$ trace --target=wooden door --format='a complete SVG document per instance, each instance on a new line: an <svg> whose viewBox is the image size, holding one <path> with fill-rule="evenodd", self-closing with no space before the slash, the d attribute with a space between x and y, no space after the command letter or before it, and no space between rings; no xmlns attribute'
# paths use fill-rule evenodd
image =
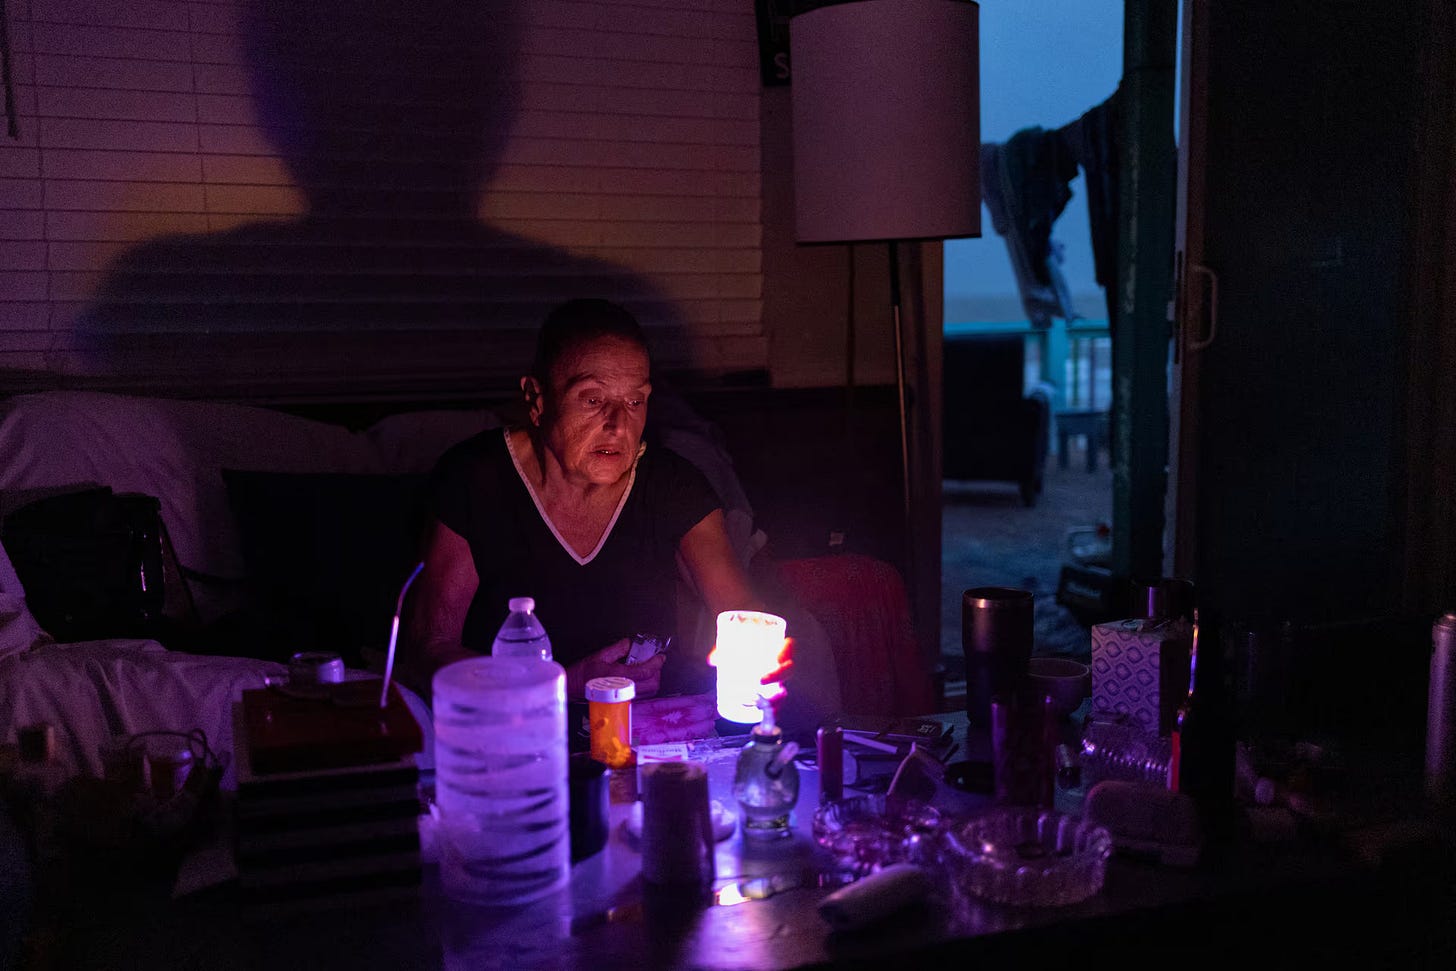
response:
<svg viewBox="0 0 1456 971"><path fill-rule="evenodd" d="M1201 601L1240 616L1330 622L1379 615L1398 600L1406 295L1404 289L1412 248L1410 189L1418 81L1414 56L1420 11L1413 6L1303 0L1274 4L1250 0L1185 0L1183 104L1180 155L1178 346L1175 377L1172 570L1198 581Z"/></svg>

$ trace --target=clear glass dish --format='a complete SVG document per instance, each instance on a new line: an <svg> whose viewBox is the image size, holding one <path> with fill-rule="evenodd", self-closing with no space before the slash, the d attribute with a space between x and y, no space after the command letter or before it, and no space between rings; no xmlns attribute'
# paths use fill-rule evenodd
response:
<svg viewBox="0 0 1456 971"><path fill-rule="evenodd" d="M962 888L980 898L1007 905L1031 907L1062 906L1083 901L1101 889L1113 842L1106 828L1058 812L1032 809L1002 809L948 826L943 839L945 862Z"/></svg>
<svg viewBox="0 0 1456 971"><path fill-rule="evenodd" d="M919 862L935 841L941 828L941 813L926 804L912 800L890 799L884 794L872 794L835 800L820 806L813 816L812 829L816 842L831 854L837 864L858 874L867 874L893 863Z"/></svg>

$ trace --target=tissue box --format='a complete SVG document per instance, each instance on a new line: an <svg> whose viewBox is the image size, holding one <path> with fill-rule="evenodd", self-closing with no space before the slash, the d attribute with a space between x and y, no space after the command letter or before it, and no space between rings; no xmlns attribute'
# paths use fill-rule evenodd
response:
<svg viewBox="0 0 1456 971"><path fill-rule="evenodd" d="M1093 625L1091 633L1093 709L1128 714L1145 730L1165 736L1172 731L1178 707L1186 696L1188 682L1191 627L1182 621L1156 622L1143 619L1133 619Z"/></svg>

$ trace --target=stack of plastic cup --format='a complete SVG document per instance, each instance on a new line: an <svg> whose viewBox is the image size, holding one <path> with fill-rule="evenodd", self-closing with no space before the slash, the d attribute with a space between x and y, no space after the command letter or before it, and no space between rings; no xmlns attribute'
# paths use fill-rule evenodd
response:
<svg viewBox="0 0 1456 971"><path fill-rule="evenodd" d="M493 906L529 902L551 893L568 882L570 862L568 775L564 668L553 661L520 657L477 657L456 662L438 670L433 680L436 769L436 802L441 840L441 882L446 893L455 898Z"/></svg>

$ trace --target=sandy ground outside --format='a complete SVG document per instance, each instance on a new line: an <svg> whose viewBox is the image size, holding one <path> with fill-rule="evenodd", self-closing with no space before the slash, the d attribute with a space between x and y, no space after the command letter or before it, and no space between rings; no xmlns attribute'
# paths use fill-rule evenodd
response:
<svg viewBox="0 0 1456 971"><path fill-rule="evenodd" d="M1055 455L1048 457L1043 494L1031 509L1023 505L1013 484L948 481L944 482L943 520L941 645L949 677L961 677L961 592L977 586L1008 586L1031 590L1035 597L1035 653L1068 655L1086 659L1090 654L1090 631L1054 600L1061 566L1069 560L1068 531L1111 521L1112 481L1104 450L1097 471L1088 474L1080 447L1072 445L1067 470L1059 469Z"/></svg>

